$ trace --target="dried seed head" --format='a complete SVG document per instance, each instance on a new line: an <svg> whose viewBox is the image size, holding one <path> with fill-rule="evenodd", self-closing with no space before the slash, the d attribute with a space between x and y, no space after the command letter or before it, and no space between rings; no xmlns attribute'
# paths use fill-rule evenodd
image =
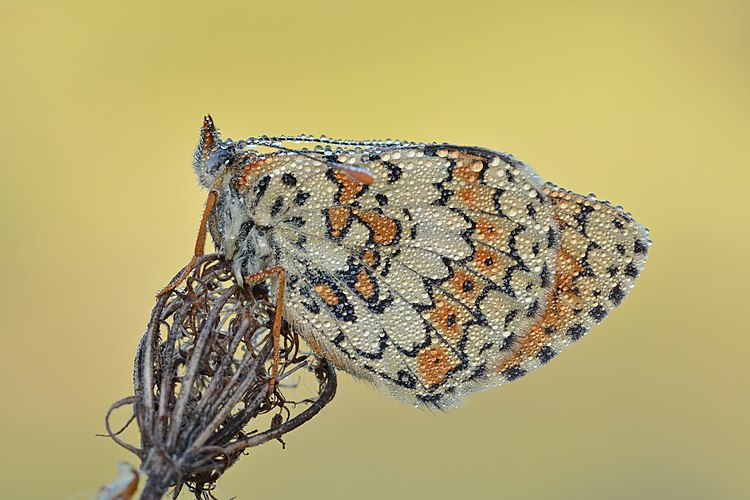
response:
<svg viewBox="0 0 750 500"><path fill-rule="evenodd" d="M235 280L229 264L216 255L200 257L183 287L158 298L146 332L139 343L135 361L134 395L114 403L107 413L106 425L109 436L142 459L141 469L150 477L142 498L159 498L170 486L175 486L175 496L185 484L199 497L208 495L219 476L241 456L243 450L278 438L312 418L334 396L336 384L335 374L331 365L301 353L297 336L287 328L281 329L278 383L273 392L268 391L273 360L271 331L274 306L257 286L254 291L240 286ZM124 427L136 419L140 432L140 447L131 446L118 436L124 429L114 432L109 425L109 417L115 409L128 405L132 406L133 414ZM298 390L288 384L289 376L295 373L303 376L314 371L318 384L318 393L305 396L295 403L288 394L298 399ZM255 430L244 430L251 421Z"/></svg>

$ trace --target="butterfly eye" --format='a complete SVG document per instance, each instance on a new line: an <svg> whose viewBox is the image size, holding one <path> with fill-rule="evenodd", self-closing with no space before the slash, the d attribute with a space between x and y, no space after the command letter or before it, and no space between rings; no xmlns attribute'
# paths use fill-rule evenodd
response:
<svg viewBox="0 0 750 500"><path fill-rule="evenodd" d="M206 170L207 174L212 175L216 174L218 170L229 165L232 161L234 156L234 151L228 149L218 148L211 156L206 164Z"/></svg>

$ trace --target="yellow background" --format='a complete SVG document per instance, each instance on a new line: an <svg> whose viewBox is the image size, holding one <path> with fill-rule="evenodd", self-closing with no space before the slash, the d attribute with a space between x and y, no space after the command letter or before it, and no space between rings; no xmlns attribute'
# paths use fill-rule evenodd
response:
<svg viewBox="0 0 750 500"><path fill-rule="evenodd" d="M458 2L150 2L0 2L0 142L2 250L1 279L0 496L4 498L87 498L114 475L119 459L134 459L99 433L107 405L131 392L132 357L154 301L153 294L189 258L204 198L190 168L202 116L209 111L226 137L303 133L360 138L403 138L480 145L514 153L560 186L622 204L652 231L651 257L631 296L602 325L544 369L510 385L472 397L465 406L448 414L432 414L400 405L342 373L338 397L321 415L287 438L287 451L272 443L253 451L223 478L217 493L222 498L617 498L748 498L749 450L748 212L747 203L750 78L750 6L744 1Z"/></svg>

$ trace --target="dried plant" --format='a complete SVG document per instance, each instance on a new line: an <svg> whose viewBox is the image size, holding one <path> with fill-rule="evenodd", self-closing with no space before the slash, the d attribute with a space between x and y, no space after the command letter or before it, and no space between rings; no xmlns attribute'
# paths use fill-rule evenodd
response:
<svg viewBox="0 0 750 500"><path fill-rule="evenodd" d="M273 391L269 390L273 362L271 330L274 308L262 287L247 289L238 285L227 262L215 255L207 255L200 258L183 286L159 298L154 308L147 330L139 344L135 361L134 395L114 403L107 412L106 427L109 436L141 459L141 469L149 477L141 497L145 499L160 498L170 487L174 487L174 498L185 485L199 498L211 498L211 491L220 475L240 458L244 450L279 438L312 418L334 397L336 386L335 372L328 363L300 353L298 338L289 328L282 328L280 343L281 360L277 384ZM290 384L290 375L303 377L311 371L316 375L318 391L299 401L288 400L283 393L301 392ZM122 429L114 432L109 421L113 410L130 405L133 413ZM128 444L120 435L135 420L140 430L140 447ZM251 422L255 430L246 430Z"/></svg>

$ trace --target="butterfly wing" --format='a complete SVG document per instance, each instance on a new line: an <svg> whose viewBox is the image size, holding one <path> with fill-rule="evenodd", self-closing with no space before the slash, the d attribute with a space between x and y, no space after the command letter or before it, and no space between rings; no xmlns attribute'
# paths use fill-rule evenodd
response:
<svg viewBox="0 0 750 500"><path fill-rule="evenodd" d="M287 269L285 317L316 351L353 375L369 380L406 403L443 407L454 405L462 395L490 388L525 374L581 335L620 301L633 284L624 268L605 280L610 263L622 258L612 240L616 232L598 230L602 220L616 218L624 227L619 243L634 249L633 236L647 243L644 231L619 210L543 185L531 168L505 154L482 149L447 146L374 148L337 154L334 161L371 171L375 181L368 185L351 178L340 168L327 168L307 155L279 154L266 156L236 181L254 222L265 228L275 263ZM643 263L636 258L632 263L638 270Z"/></svg>

